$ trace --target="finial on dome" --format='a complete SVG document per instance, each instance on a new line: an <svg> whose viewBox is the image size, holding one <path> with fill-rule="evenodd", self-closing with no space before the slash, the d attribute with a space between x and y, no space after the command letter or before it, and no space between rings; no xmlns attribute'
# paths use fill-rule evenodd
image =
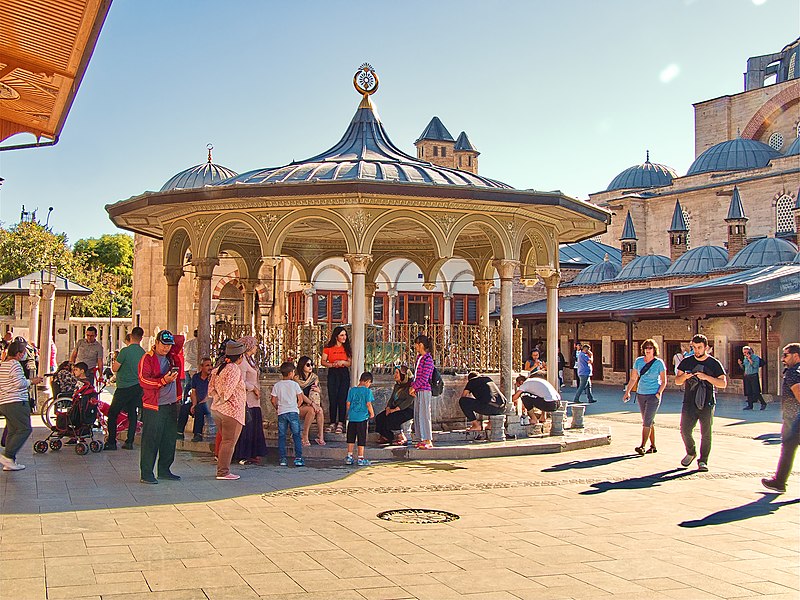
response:
<svg viewBox="0 0 800 600"><path fill-rule="evenodd" d="M610 260L609 254L605 252L603 260L605 262L609 262Z"/></svg>
<svg viewBox="0 0 800 600"><path fill-rule="evenodd" d="M208 145L207 143L207 148L208 152L207 159L208 164L212 164L212 156L213 144L209 143Z"/></svg>
<svg viewBox="0 0 800 600"><path fill-rule="evenodd" d="M650 149L646 150L646 163L650 163L649 154L649 150Z"/></svg>
<svg viewBox="0 0 800 600"><path fill-rule="evenodd" d="M354 75L353 80L354 87L363 97L359 108L373 108L369 96L375 93L379 86L379 79L377 74L371 64L364 62L358 69Z"/></svg>

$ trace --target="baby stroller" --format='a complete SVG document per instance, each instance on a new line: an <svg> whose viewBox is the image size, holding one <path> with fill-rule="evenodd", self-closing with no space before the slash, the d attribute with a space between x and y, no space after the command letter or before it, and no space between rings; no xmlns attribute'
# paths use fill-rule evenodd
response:
<svg viewBox="0 0 800 600"><path fill-rule="evenodd" d="M61 449L63 444L61 440L65 437L76 440L75 447L75 452L80 455L84 455L90 452L99 453L103 448L102 442L93 439L95 425L98 418L98 393L91 384L85 383L73 394L72 398L62 397L56 398L51 406L52 418L43 419L50 428L52 433L45 439L36 441L33 446L34 451L38 453L45 453L49 449L56 451Z"/></svg>

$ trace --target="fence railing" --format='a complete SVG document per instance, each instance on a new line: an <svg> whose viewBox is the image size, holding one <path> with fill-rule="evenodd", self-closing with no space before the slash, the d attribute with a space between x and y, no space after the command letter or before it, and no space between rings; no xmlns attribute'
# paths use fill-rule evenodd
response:
<svg viewBox="0 0 800 600"><path fill-rule="evenodd" d="M368 370L384 371L400 364L413 364L416 354L413 347L413 340L420 334L428 335L432 339L435 361L440 369L451 372L466 372L472 370L483 372L500 371L501 333L499 324L490 326L457 324L453 325L433 324L401 324L393 326L381 326L367 325L365 335L365 366ZM324 348L330 337L333 326L326 324L281 324L264 326L256 335L260 342L257 358L262 370L273 370L286 360L296 361L300 356L310 356L318 365ZM225 323L212 328L212 351L216 352L223 340L251 334L248 326ZM513 335L512 369L519 371L522 366L522 329L516 324L512 331ZM345 329L350 333L350 326L345 325Z"/></svg>

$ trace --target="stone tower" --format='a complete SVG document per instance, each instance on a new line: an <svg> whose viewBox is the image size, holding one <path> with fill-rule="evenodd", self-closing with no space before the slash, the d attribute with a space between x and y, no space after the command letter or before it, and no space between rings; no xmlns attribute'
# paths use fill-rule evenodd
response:
<svg viewBox="0 0 800 600"><path fill-rule="evenodd" d="M628 211L624 225L622 234L619 239L621 243L621 262L623 268L638 255L637 248L637 239L631 216L629 211Z"/></svg>
<svg viewBox="0 0 800 600"><path fill-rule="evenodd" d="M680 201L676 200L675 207L670 228L668 230L670 237L670 259L673 263L687 251L688 247L687 235L689 230L684 217Z"/></svg>
<svg viewBox="0 0 800 600"><path fill-rule="evenodd" d="M461 170L467 171L478 175L478 155L480 154L471 143L466 133L462 131L458 137L454 146L455 162L455 167Z"/></svg>
<svg viewBox="0 0 800 600"><path fill-rule="evenodd" d="M747 244L747 237L746 224L749 219L745 215L743 206L738 189L735 185L725 221L728 225L728 240L727 245L729 260Z"/></svg>
<svg viewBox="0 0 800 600"><path fill-rule="evenodd" d="M455 141L452 136L437 116L434 116L415 143L418 158L446 168L457 168L455 157Z"/></svg>

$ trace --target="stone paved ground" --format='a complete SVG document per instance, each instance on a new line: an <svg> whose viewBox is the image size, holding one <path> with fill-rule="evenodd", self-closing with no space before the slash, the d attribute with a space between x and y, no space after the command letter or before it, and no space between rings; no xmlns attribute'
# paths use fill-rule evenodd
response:
<svg viewBox="0 0 800 600"><path fill-rule="evenodd" d="M588 418L613 428L612 446L560 454L464 461L387 463L357 470L321 460L306 468L248 467L239 482L216 482L209 458L180 452L174 469L185 479L152 486L139 485L136 469L138 453L120 451L80 457L70 451L33 457L29 448L20 459L30 466L23 473L0 473L0 600L37 598L136 599L441 599L681 598L737 598L797 599L800 595L800 477L796 472L787 494L775 495L761 488L759 479L773 470L778 454L778 409L742 413L736 400L719 405L709 474L677 468L683 452L677 428L679 399L670 395L659 417L658 454L638 458L631 450L638 444L639 416L618 401L618 390L605 388ZM461 518L446 524L400 524L377 519L377 512L401 508L428 508L455 512Z"/></svg>

